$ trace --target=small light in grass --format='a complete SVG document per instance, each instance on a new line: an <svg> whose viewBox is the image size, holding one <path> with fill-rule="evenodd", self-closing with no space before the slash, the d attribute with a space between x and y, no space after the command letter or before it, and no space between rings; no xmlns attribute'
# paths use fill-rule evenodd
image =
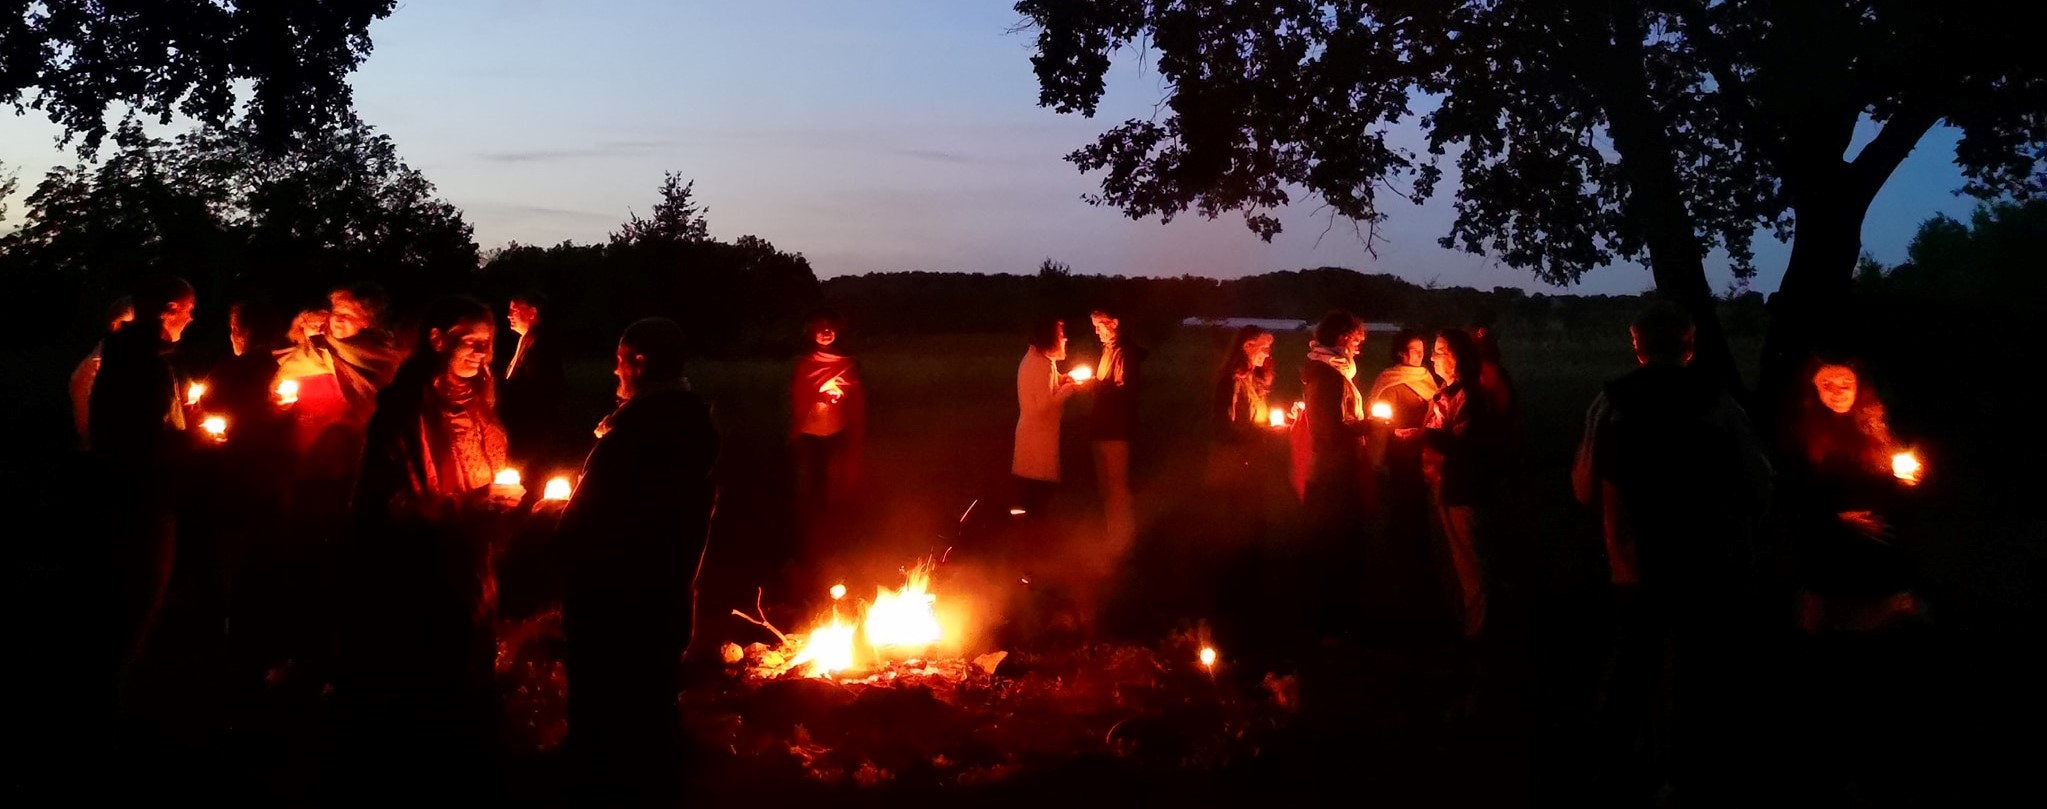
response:
<svg viewBox="0 0 2047 809"><path fill-rule="evenodd" d="M1204 667L1213 668L1217 657L1216 651L1211 647L1203 647L1199 653L1199 658L1201 663Z"/></svg>

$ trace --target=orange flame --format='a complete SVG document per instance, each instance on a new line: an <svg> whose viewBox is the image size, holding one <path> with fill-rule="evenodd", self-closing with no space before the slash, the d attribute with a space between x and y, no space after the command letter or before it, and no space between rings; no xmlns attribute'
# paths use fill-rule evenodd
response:
<svg viewBox="0 0 2047 809"><path fill-rule="evenodd" d="M558 476L548 480L544 486L542 499L552 501L565 501L570 499L573 489L572 485L567 477Z"/></svg>
<svg viewBox="0 0 2047 809"><path fill-rule="evenodd" d="M834 601L842 599L847 591L843 584L834 584L830 590L830 595Z"/></svg>
<svg viewBox="0 0 2047 809"><path fill-rule="evenodd" d="M1068 375L1075 382L1085 382L1093 378L1093 374L1092 369L1086 366L1081 366L1070 371Z"/></svg>
<svg viewBox="0 0 2047 809"><path fill-rule="evenodd" d="M835 608L829 622L814 629L802 640L802 649L792 661L793 665L800 666L807 677L822 677L852 668L854 661L854 643L855 627L841 618Z"/></svg>
<svg viewBox="0 0 2047 809"><path fill-rule="evenodd" d="M1208 668L1212 668L1216 662L1217 656L1216 650L1211 647L1203 647L1199 652L1199 658L1201 665Z"/></svg>
<svg viewBox="0 0 2047 809"><path fill-rule="evenodd" d="M195 382L189 385L186 392L186 404L189 406L198 404L208 388L205 383Z"/></svg>
<svg viewBox="0 0 2047 809"><path fill-rule="evenodd" d="M217 415L207 415L200 423L201 428L213 441L225 441L228 422L224 417Z"/></svg>
<svg viewBox="0 0 2047 809"><path fill-rule="evenodd" d="M496 473L493 483L496 485L519 485L521 482L521 476L518 470L514 469L502 469Z"/></svg>
<svg viewBox="0 0 2047 809"><path fill-rule="evenodd" d="M300 383L292 379L287 379L280 382L276 388L279 404L288 405L295 403L298 399Z"/></svg>
<svg viewBox="0 0 2047 809"><path fill-rule="evenodd" d="M1278 428L1282 428L1286 427L1288 423L1286 414L1283 410L1274 409L1269 411L1268 421L1271 427Z"/></svg>
<svg viewBox="0 0 2047 809"><path fill-rule="evenodd" d="M1373 419L1384 420L1391 420L1393 413L1392 409L1389 403L1382 401L1372 402L1370 409L1370 414Z"/></svg>
<svg viewBox="0 0 2047 809"><path fill-rule="evenodd" d="M1912 451L1904 451L1896 454L1892 457L1892 469L1894 477L1909 484L1919 483L1923 469L1922 463Z"/></svg>

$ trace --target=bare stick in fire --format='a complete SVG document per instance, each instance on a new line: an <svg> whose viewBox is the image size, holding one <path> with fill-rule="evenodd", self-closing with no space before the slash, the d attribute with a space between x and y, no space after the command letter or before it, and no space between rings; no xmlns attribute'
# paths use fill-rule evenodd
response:
<svg viewBox="0 0 2047 809"><path fill-rule="evenodd" d="M763 588L757 588L756 609L759 619L736 610L732 610L731 614L765 629L774 634L783 645L788 645L789 641L785 634L775 627L765 618L765 614L761 605L763 593Z"/></svg>

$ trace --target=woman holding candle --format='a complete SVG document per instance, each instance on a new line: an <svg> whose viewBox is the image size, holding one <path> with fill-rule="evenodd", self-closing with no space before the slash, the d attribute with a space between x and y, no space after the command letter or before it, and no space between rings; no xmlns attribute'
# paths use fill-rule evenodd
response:
<svg viewBox="0 0 2047 809"><path fill-rule="evenodd" d="M469 298L447 298L433 304L421 320L417 347L380 395L371 421L353 507L355 528L344 553L345 582L368 597L353 606L341 639L345 664L335 688L345 704L351 754L374 756L356 774L385 773L412 792L411 781L433 779L468 798L486 781L497 716L493 687L495 588L490 549L504 514L524 498L523 486L494 482L506 463L506 438L495 411L494 382L489 367L494 327L490 310Z"/></svg>
<svg viewBox="0 0 2047 809"><path fill-rule="evenodd" d="M1380 596L1381 605L1412 615L1425 599L1430 542L1429 489L1422 471L1422 444L1417 435L1404 440L1394 439L1395 431L1422 427L1441 385L1429 365L1431 335L1413 329L1400 331L1393 340L1392 364L1375 379L1368 394L1377 439L1369 447L1379 484L1376 490L1378 511L1384 518L1385 532L1380 549L1382 557L1372 574L1378 582L1369 589Z"/></svg>
<svg viewBox="0 0 2047 809"><path fill-rule="evenodd" d="M1354 625L1358 572L1362 565L1365 487L1364 442L1370 431L1366 402L1355 384L1355 359L1367 336L1363 322L1348 312L1336 311L1325 316L1316 327L1302 374L1304 404L1291 432L1291 481L1304 509L1307 557L1288 561L1313 573L1314 591L1324 603L1309 605L1313 612L1341 626Z"/></svg>
<svg viewBox="0 0 2047 809"><path fill-rule="evenodd" d="M1807 673L1794 702L1809 709L1808 727L1817 737L1810 772L1860 781L1872 791L1904 796L1900 805L1932 802L1932 795L1916 796L1911 784L1896 781L1923 767L1916 750L1895 740L1919 738L1933 716L1924 696L1938 688L1923 679L1932 655L1916 628L1924 622L1925 606L1918 592L1923 582L1912 557L1914 532L1905 529L1909 488L1918 481L1893 461L1901 449L1889 431L1883 406L1858 361L1844 357L1824 356L1809 360L1795 402L1780 424L1780 476L1777 503L1787 538L1798 625L1804 636L1797 670Z"/></svg>
<svg viewBox="0 0 2047 809"><path fill-rule="evenodd" d="M1477 385L1477 374L1482 362L1476 342L1464 331L1451 329L1438 333L1431 356L1436 374L1444 384L1435 394L1422 427L1396 430L1396 437L1405 441L1420 438L1422 473L1429 486L1438 532L1442 536L1457 586L1464 636L1474 639L1483 630L1486 614L1486 588L1479 552L1478 535L1490 477L1497 473L1495 460L1488 452L1493 415Z"/></svg>

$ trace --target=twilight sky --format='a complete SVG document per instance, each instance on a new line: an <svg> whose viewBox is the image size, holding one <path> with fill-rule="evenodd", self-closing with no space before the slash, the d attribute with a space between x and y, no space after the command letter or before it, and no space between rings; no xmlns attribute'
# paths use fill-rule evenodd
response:
<svg viewBox="0 0 2047 809"><path fill-rule="evenodd" d="M469 217L480 245L600 241L632 209L647 212L664 169L694 177L715 237L756 234L809 257L821 276L897 270L1030 273L1046 256L1067 262L1080 273L1232 276L1327 265L1397 274L1423 284L1544 288L1523 272L1435 245L1452 218L1447 177L1437 200L1419 208L1393 202L1376 260L1343 223L1327 233L1311 199L1281 214L1288 228L1271 245L1260 242L1233 213L1210 222L1193 215L1164 226L1084 204L1079 197L1097 187L1061 157L1123 119L1149 116L1162 90L1157 76L1130 60L1114 71L1102 110L1093 120L1038 109L1028 35L1008 33L1018 17L1003 0L749 0L745 2L686 0L467 0L407 3L371 30L375 51L354 78L358 110ZM1964 217L1974 202L1951 194L1963 181L1951 161L1956 133L1942 128L1929 135L1878 196L1864 225L1865 247L1886 263L1899 261L1918 222L1938 211ZM0 162L30 189L49 166L71 160L52 146L56 129L32 114L0 124ZM1617 264L1588 274L1578 291L1634 294L1652 285L1646 270ZM1758 245L1759 291L1773 291L1789 248L1766 238Z"/></svg>

